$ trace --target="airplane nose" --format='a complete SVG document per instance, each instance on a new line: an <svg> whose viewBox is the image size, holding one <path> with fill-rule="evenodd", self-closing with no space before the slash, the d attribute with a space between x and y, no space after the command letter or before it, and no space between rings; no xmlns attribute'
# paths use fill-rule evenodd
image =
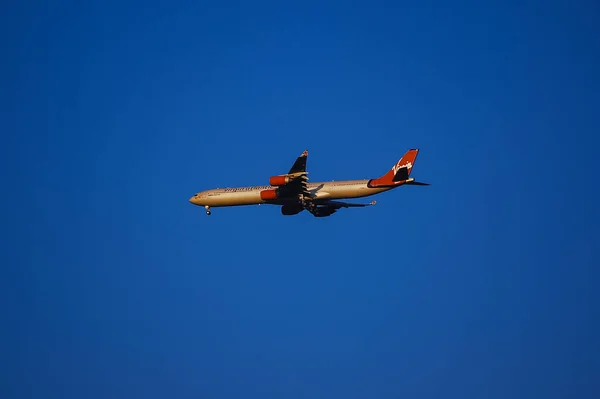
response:
<svg viewBox="0 0 600 399"><path fill-rule="evenodd" d="M192 196L189 200L189 202L195 205L199 204L198 203L198 199L197 195Z"/></svg>

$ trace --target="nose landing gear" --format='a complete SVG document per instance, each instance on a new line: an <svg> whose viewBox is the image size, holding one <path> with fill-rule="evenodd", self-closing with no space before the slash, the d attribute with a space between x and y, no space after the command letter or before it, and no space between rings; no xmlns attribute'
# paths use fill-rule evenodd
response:
<svg viewBox="0 0 600 399"><path fill-rule="evenodd" d="M208 206L206 206L205 205L206 213L209 217L211 214L210 206L206 205Z"/></svg>

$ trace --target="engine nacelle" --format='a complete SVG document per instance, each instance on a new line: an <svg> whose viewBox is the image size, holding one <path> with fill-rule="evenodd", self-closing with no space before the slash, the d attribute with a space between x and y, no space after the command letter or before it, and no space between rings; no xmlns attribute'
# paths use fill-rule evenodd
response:
<svg viewBox="0 0 600 399"><path fill-rule="evenodd" d="M299 213L305 209L302 206L298 204L299 205L285 205L281 207L281 213L284 215L295 215Z"/></svg>
<svg viewBox="0 0 600 399"><path fill-rule="evenodd" d="M273 189L271 190L264 190L260 192L260 198L263 200L274 200L278 198L278 194L277 190Z"/></svg>
<svg viewBox="0 0 600 399"><path fill-rule="evenodd" d="M281 186L286 184L291 180L289 176L281 175L277 176L274 176L270 177L270 185L273 186Z"/></svg>

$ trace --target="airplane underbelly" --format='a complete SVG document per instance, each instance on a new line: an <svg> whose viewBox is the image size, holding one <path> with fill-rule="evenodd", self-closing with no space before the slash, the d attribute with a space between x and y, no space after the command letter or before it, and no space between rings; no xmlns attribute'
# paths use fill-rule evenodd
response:
<svg viewBox="0 0 600 399"><path fill-rule="evenodd" d="M331 193L324 191L320 191L316 193L315 192L314 198L317 199L327 199L332 197Z"/></svg>
<svg viewBox="0 0 600 399"><path fill-rule="evenodd" d="M330 197L341 198L355 198L370 195L372 194L366 185L355 184L353 185L332 187L329 191L330 191Z"/></svg>
<svg viewBox="0 0 600 399"><path fill-rule="evenodd" d="M224 206L249 205L258 204L263 202L260 197L260 192L233 192L231 193L223 193L210 198L205 201L207 205L215 207Z"/></svg>

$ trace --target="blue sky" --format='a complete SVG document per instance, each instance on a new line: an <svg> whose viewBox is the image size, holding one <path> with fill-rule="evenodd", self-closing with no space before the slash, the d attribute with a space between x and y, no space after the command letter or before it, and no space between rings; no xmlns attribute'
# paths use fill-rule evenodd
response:
<svg viewBox="0 0 600 399"><path fill-rule="evenodd" d="M322 397L593 398L600 392L598 261L599 232L597 157L600 100L599 7L595 2L452 2L301 2L149 2L62 2L4 5L2 25L2 164L4 176L0 294L3 303L0 354L0 395L4 398L318 398ZM376 207L343 210L323 220L304 214L285 218L275 206L215 209L211 217L187 202L193 193L214 187L267 184L269 176L285 172L303 150L309 149L308 170L312 181L377 177L386 172L408 148L422 149L412 174L430 187L404 187L378 196Z"/></svg>

